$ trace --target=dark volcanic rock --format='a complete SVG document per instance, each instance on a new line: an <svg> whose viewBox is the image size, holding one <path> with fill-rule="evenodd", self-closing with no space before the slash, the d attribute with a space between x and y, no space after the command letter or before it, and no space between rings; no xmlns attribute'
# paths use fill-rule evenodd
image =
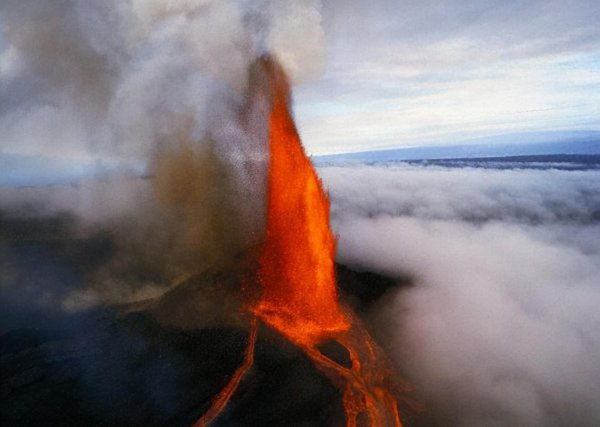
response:
<svg viewBox="0 0 600 427"><path fill-rule="evenodd" d="M206 410L215 394L225 385L233 371L241 364L248 333L240 328L216 328L200 330L184 330L162 326L146 314L137 312L87 330L68 333L42 330L16 330L0 337L1 390L0 421L1 426L48 425L104 425L189 426ZM229 426L333 426L343 424L343 411L337 390L317 372L311 363L298 349L273 335L259 333L254 365L242 382L230 405L214 425Z"/></svg>
<svg viewBox="0 0 600 427"><path fill-rule="evenodd" d="M389 290L412 285L413 279L409 276L392 278L366 271L364 272L354 270L346 266L340 264L336 264L336 279L340 290L342 294L356 310L363 311L380 298Z"/></svg>
<svg viewBox="0 0 600 427"><path fill-rule="evenodd" d="M20 235L17 241L5 241L0 246L0 261L12 267L20 281L0 298L0 411L0 426L39 426L189 426L207 410L213 397L219 392L242 361L248 336L247 319L243 316L240 274L236 272L208 272L191 277L156 300L122 307L111 307L74 315L65 315L58 304L47 306L30 304L32 299L50 289L58 302L71 290L84 285L83 277L113 255L114 249L109 239L101 236L82 241L59 238L46 241L36 241ZM229 406L215 422L215 426L332 426L345 425L339 391L318 372L302 352L273 331L261 326L255 352L255 363L241 383ZM404 283L370 273L361 274L339 265L337 275L342 295L357 309L365 309L391 288ZM349 365L347 350L332 341L319 347L324 354L344 365ZM24 325L44 328L19 328Z"/></svg>

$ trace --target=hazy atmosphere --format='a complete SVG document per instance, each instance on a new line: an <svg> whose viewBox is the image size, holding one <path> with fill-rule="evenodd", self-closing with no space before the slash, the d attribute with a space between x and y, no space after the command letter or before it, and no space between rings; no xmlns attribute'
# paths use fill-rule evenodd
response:
<svg viewBox="0 0 600 427"><path fill-rule="evenodd" d="M285 1L207 0L1 0L0 5L0 351L2 358L0 424L95 425L191 425L204 413L251 346L247 306L253 304L252 276L269 235L275 107L277 96L289 103L300 138L329 197L319 201L336 239L334 257L340 304L352 311L389 359L391 380L404 426L413 427L592 427L600 425L600 5L592 0L473 2L326 0ZM344 426L343 396L307 356L264 325L259 329L255 361L216 426ZM294 217L304 218L310 209L287 197L300 174L290 173L280 182L282 205L298 208ZM348 357L333 346L331 359L342 366ZM294 123L285 123L287 141L295 135ZM298 243L312 234L296 229Z"/></svg>

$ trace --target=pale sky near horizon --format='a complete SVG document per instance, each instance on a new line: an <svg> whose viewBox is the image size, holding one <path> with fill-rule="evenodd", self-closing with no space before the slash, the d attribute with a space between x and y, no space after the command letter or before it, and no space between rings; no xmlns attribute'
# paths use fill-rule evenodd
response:
<svg viewBox="0 0 600 427"><path fill-rule="evenodd" d="M186 114L197 119L201 130L215 107L212 96L229 77L228 72L248 66L242 59L253 41L246 18L264 14L267 24L256 33L284 34L267 48L295 58L297 67L313 74L294 86L294 112L305 148L311 155L405 147L451 145L492 136L532 132L600 131L600 0L302 0L146 0L90 2L77 0L6 0L0 3L0 154L17 154L74 159L72 163L145 158L161 135L180 122L173 118Z"/></svg>
<svg viewBox="0 0 600 427"><path fill-rule="evenodd" d="M314 154L425 145L445 145L485 136L533 131L600 130L600 0L469 1L465 0L444 1L336 0L323 2L323 25L326 41L325 71L316 79L295 87L295 113L305 145Z"/></svg>

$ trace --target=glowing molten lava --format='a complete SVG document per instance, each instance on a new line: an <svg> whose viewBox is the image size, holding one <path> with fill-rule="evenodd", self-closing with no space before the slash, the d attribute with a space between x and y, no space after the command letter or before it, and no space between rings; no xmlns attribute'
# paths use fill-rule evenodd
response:
<svg viewBox="0 0 600 427"><path fill-rule="evenodd" d="M262 297L253 312L265 322L298 344L310 345L349 329L351 325L338 306L334 270L335 239L329 226L329 202L318 177L303 149L294 123L288 109L289 97L288 84L282 70L272 61L265 61L273 98L269 124L270 128L270 161L268 181L267 220L266 239L260 259L258 277L263 289Z"/></svg>
<svg viewBox="0 0 600 427"><path fill-rule="evenodd" d="M381 359L380 351L349 308L342 307L338 301L334 271L335 240L329 225L329 201L310 161L305 153L289 110L289 85L283 69L270 57L262 57L259 63L270 94L269 143L270 157L266 222L267 228L256 277L261 289L260 297L251 303L250 310L253 315L301 348L317 367L341 390L347 426L365 425L374 427L401 426L395 398L389 390L391 374ZM244 364L235 372L229 383L213 402L211 407L195 426L204 426L220 413L235 390L244 373L250 368L256 333L256 321L253 322ZM345 366L321 353L316 345L332 339L347 350L350 366Z"/></svg>
<svg viewBox="0 0 600 427"><path fill-rule="evenodd" d="M257 328L256 320L252 320L252 324L245 356L243 364L235 371L227 385L218 395L213 401L209 409L195 424L195 426L200 427L206 426L215 418L219 415L226 406L239 384L245 373L249 370L253 363L254 357L254 348L256 340Z"/></svg>

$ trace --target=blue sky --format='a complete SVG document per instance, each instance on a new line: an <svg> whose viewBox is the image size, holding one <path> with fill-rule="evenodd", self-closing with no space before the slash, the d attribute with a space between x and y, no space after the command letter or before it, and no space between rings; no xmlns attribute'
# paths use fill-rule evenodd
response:
<svg viewBox="0 0 600 427"><path fill-rule="evenodd" d="M425 145L445 145L492 135L531 131L599 130L600 124L600 2L596 1L411 1L374 1L351 0L324 2L323 14L327 54L324 73L317 79L296 87L296 115L308 151L319 153Z"/></svg>

